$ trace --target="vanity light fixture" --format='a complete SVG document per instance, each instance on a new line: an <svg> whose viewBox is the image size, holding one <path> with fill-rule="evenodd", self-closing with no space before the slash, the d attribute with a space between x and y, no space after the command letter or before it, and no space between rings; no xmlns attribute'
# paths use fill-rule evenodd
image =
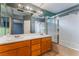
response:
<svg viewBox="0 0 79 59"><path fill-rule="evenodd" d="M19 2L17 10L23 12L28 12L33 14L36 13L38 15L43 15L43 14L42 10L37 9L39 10L34 10L32 7L32 6L27 5L25 6L20 3Z"/></svg>

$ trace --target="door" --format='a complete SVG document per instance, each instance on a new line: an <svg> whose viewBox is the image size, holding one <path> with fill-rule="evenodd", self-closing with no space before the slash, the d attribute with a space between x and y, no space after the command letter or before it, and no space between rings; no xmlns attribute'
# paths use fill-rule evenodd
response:
<svg viewBox="0 0 79 59"><path fill-rule="evenodd" d="M46 41L47 46L46 47L47 51L51 50L52 48L52 44L51 37L48 37L47 36Z"/></svg>
<svg viewBox="0 0 79 59"><path fill-rule="evenodd" d="M43 40L42 38L41 47L42 53L45 53L47 51L47 47L45 46L47 46L46 39L45 37Z"/></svg>

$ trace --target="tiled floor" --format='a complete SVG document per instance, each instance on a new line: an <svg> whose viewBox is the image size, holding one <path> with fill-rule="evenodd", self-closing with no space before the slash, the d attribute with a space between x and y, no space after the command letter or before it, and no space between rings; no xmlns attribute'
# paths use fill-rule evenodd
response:
<svg viewBox="0 0 79 59"><path fill-rule="evenodd" d="M42 55L45 56L79 56L79 51L74 50L63 46L57 44L53 44L54 49L53 47L52 51L48 52Z"/></svg>

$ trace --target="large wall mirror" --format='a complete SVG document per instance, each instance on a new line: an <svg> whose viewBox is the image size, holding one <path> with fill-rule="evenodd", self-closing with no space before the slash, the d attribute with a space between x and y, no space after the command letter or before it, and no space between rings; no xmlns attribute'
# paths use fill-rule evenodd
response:
<svg viewBox="0 0 79 59"><path fill-rule="evenodd" d="M10 10L6 10L9 8L5 5L7 4L1 3L0 6L1 6L0 17L0 36L1 36L5 35L10 34L10 12L9 14Z"/></svg>
<svg viewBox="0 0 79 59"><path fill-rule="evenodd" d="M1 3L1 7L0 16L0 36L11 34L13 35L14 34L23 34L24 32L24 18L23 18L25 14L19 11L15 8L9 6L5 4Z"/></svg>

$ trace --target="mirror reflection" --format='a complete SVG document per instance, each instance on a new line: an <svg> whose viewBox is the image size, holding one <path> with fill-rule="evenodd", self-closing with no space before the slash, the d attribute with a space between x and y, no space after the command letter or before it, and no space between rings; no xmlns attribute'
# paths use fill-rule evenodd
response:
<svg viewBox="0 0 79 59"><path fill-rule="evenodd" d="M9 17L1 17L0 24L0 35L5 35L9 33Z"/></svg>

